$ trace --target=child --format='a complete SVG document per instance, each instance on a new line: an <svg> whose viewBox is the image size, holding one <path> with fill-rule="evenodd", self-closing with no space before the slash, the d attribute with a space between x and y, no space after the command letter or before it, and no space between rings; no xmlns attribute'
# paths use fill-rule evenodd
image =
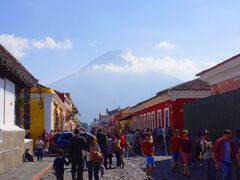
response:
<svg viewBox="0 0 240 180"><path fill-rule="evenodd" d="M54 160L53 167L55 171L55 173L54 173L56 176L57 180L63 180L64 178L64 165L67 165L68 167L69 164L65 159L63 156L63 150L59 150L58 153L58 157Z"/></svg>
<svg viewBox="0 0 240 180"><path fill-rule="evenodd" d="M152 140L151 139L151 135L149 134L146 135L146 140L143 144L142 146L143 152L146 157L146 173L148 180L151 180L152 179L151 176L152 173L154 168L154 144Z"/></svg>

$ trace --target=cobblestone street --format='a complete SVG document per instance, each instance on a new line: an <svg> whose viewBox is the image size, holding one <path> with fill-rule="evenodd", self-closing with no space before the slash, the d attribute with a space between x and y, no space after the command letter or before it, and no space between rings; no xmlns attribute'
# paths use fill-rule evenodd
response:
<svg viewBox="0 0 240 180"><path fill-rule="evenodd" d="M143 180L145 179L145 175L144 171L145 169L145 165L144 158L142 157L132 157L134 158L125 159L126 164L125 168L108 169L104 175L99 179L106 180ZM155 156L156 161L155 163L156 167L153 173L153 179L156 180L186 180L190 178L185 177L182 175L177 173L173 173L171 170L171 163L170 156L166 157L167 156L157 156L156 158ZM191 170L191 179L196 180L206 180L206 177L204 173L204 168L200 167L198 163L193 163L190 168ZM40 178L43 180L52 180L56 178L53 174L53 170L49 171L44 177ZM70 166L66 167L64 179L69 180L71 180L71 173ZM87 175L87 171L85 169L84 175L84 179L88 179ZM217 172L218 176L217 179L220 179L219 174L220 176L220 172Z"/></svg>

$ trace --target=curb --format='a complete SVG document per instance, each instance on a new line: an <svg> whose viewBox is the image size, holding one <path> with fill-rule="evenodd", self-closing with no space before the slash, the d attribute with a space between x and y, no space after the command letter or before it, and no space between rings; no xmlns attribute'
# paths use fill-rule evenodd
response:
<svg viewBox="0 0 240 180"><path fill-rule="evenodd" d="M50 171L52 167L52 165L47 166L45 169L44 169L32 177L32 180L40 180L40 178Z"/></svg>

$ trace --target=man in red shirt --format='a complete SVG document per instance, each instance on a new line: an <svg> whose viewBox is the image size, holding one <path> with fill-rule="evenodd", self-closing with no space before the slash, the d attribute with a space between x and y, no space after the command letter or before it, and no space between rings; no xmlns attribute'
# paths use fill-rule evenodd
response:
<svg viewBox="0 0 240 180"><path fill-rule="evenodd" d="M144 154L146 158L146 173L148 180L152 179L151 176L152 173L154 168L154 144L152 140L151 141L151 136L152 135L148 134L147 133L146 140L143 144L142 147L142 151Z"/></svg>
<svg viewBox="0 0 240 180"><path fill-rule="evenodd" d="M130 147L126 140L125 136L122 134L121 130L119 131L120 133L120 141L121 139L120 145L122 149L121 157L122 161L122 167L123 169L125 165L124 158L125 157L123 157L125 153L125 148Z"/></svg>
<svg viewBox="0 0 240 180"><path fill-rule="evenodd" d="M180 166L179 162L180 158L180 144L181 136L180 138L178 129L175 129L173 135L173 137L171 139L171 149L172 155L173 165L173 169L174 171L178 171L180 170Z"/></svg>

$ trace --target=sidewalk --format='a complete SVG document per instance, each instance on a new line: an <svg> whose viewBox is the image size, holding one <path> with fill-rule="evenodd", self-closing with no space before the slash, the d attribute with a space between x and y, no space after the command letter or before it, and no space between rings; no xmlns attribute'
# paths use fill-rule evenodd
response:
<svg viewBox="0 0 240 180"><path fill-rule="evenodd" d="M52 161L48 159L44 160L46 161L40 162L36 162L38 161L32 162L25 162L21 165L14 169L9 170L0 175L0 179L7 180L39 180L41 176L43 176L52 166Z"/></svg>

